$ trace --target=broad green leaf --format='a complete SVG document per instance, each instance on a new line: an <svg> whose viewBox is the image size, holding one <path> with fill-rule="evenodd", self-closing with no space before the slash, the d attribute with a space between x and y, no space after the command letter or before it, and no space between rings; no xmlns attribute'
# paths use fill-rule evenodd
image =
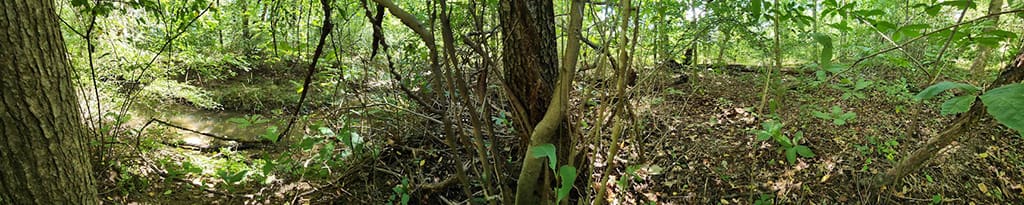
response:
<svg viewBox="0 0 1024 205"><path fill-rule="evenodd" d="M865 88L866 88L872 84L873 84L873 81L860 79L856 82L854 88L856 90L861 90Z"/></svg>
<svg viewBox="0 0 1024 205"><path fill-rule="evenodd" d="M245 128L251 125L248 120L247 120L243 118L239 118L235 117L237 118L229 118L228 121L239 125L240 126L238 127Z"/></svg>
<svg viewBox="0 0 1024 205"><path fill-rule="evenodd" d="M789 164L795 164L796 159L797 155L796 148L794 147L790 147L792 148L787 148L785 151L785 156L787 160L788 163L789 161Z"/></svg>
<svg viewBox="0 0 1024 205"><path fill-rule="evenodd" d="M813 37L822 47L821 53L819 57L819 61L823 67L828 67L831 63L833 48L832 43L832 39L828 35L821 33L814 33Z"/></svg>
<svg viewBox="0 0 1024 205"><path fill-rule="evenodd" d="M773 136L768 132L763 130L759 130L757 133L757 138L755 138L759 141L763 141L771 138Z"/></svg>
<svg viewBox="0 0 1024 205"><path fill-rule="evenodd" d="M555 171L556 166L557 162L556 149L554 145L550 143L534 146L531 154L533 158L547 157L549 160L549 166L552 171Z"/></svg>
<svg viewBox="0 0 1024 205"><path fill-rule="evenodd" d="M894 33L898 29L897 25L887 21L878 21L871 24L881 32L888 34L890 34Z"/></svg>
<svg viewBox="0 0 1024 205"><path fill-rule="evenodd" d="M986 33L982 35L990 35L997 36L1005 38L1009 38L1012 39L1017 38L1017 34L1009 31L1001 30L995 30L991 31L986 31Z"/></svg>
<svg viewBox="0 0 1024 205"><path fill-rule="evenodd" d="M945 1L938 4L938 5L945 6L951 6L956 7L956 8L961 10L967 8L975 8L977 5L973 1L969 0L957 0L953 1Z"/></svg>
<svg viewBox="0 0 1024 205"><path fill-rule="evenodd" d="M1010 128L1019 132L1024 136L1024 84L1011 84L994 89L987 92L981 96L982 101L986 107L989 114L993 116L996 120Z"/></svg>
<svg viewBox="0 0 1024 205"><path fill-rule="evenodd" d="M320 135L331 137L331 136L335 136L335 133L328 127L326 127L322 126L318 128L318 131L322 134Z"/></svg>
<svg viewBox="0 0 1024 205"><path fill-rule="evenodd" d="M809 147L801 145L797 145L799 146L794 147L795 152L801 156L805 158L809 158L817 156L816 155Z"/></svg>
<svg viewBox="0 0 1024 205"><path fill-rule="evenodd" d="M841 126L846 124L847 123L846 119L840 118L836 118L832 120L834 121L832 122L836 125L837 125Z"/></svg>
<svg viewBox="0 0 1024 205"><path fill-rule="evenodd" d="M777 136L776 139L777 142L784 147L791 147L793 146L793 142L788 137L784 136Z"/></svg>
<svg viewBox="0 0 1024 205"><path fill-rule="evenodd" d="M825 70L833 73L837 73L842 72L842 71L847 69L848 68L847 65L839 64L832 64L826 67L825 66Z"/></svg>
<svg viewBox="0 0 1024 205"><path fill-rule="evenodd" d="M276 126L269 126L268 128L267 126L265 133L264 133L260 136L269 141L276 142L279 136L277 135L278 129L278 127Z"/></svg>
<svg viewBox="0 0 1024 205"><path fill-rule="evenodd" d="M1005 38L999 37L985 36L981 36L979 37L973 38L974 42L981 45L989 47L997 47L1001 41L1005 40Z"/></svg>
<svg viewBox="0 0 1024 205"><path fill-rule="evenodd" d="M575 167L567 165L564 165L559 168L559 174L561 182L561 185L558 189L557 194L557 198L558 202L559 202L568 196L575 182L577 174L577 171Z"/></svg>
<svg viewBox="0 0 1024 205"><path fill-rule="evenodd" d="M852 112L847 112L845 113L840 115L838 118L846 120L848 120L856 118L856 113Z"/></svg>
<svg viewBox="0 0 1024 205"><path fill-rule="evenodd" d="M753 19L758 19L761 15L763 0L752 0L749 5L748 10L751 14Z"/></svg>
<svg viewBox="0 0 1024 205"><path fill-rule="evenodd" d="M975 92L979 89L976 87L968 84L962 83L957 83L946 81L944 81L931 86L925 89L919 93L915 96L916 99L925 100L932 98L944 91L955 88L964 90L970 92Z"/></svg>
<svg viewBox="0 0 1024 205"><path fill-rule="evenodd" d="M952 98L948 100L941 105L941 110L940 115L946 115L957 114L962 113L968 111L975 100L976 99L974 95L969 95L965 96L960 96Z"/></svg>
<svg viewBox="0 0 1024 205"><path fill-rule="evenodd" d="M940 5L933 5L926 8L925 11L928 15L933 17L938 15L942 8L942 6Z"/></svg>
<svg viewBox="0 0 1024 205"><path fill-rule="evenodd" d="M824 119L829 119L833 118L829 114L817 111L813 111L813 116L816 117Z"/></svg>

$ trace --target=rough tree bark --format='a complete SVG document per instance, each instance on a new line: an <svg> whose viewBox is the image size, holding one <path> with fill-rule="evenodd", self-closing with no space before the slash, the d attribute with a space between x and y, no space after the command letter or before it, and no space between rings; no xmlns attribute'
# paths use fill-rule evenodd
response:
<svg viewBox="0 0 1024 205"><path fill-rule="evenodd" d="M3 19L0 23L0 122L0 132L3 136L0 140L0 204L99 204L87 150L86 134L71 77L73 71L66 56L66 50L59 27L53 1L25 0L5 0L0 3L0 15Z"/></svg>
<svg viewBox="0 0 1024 205"><path fill-rule="evenodd" d="M502 60L505 71L505 79L508 91L508 96L515 109L515 122L524 146L528 142L533 126L540 122L550 102L558 72L557 47L554 24L553 2L542 0L503 0L499 9L502 31L503 56Z"/></svg>
<svg viewBox="0 0 1024 205"><path fill-rule="evenodd" d="M545 171L539 159L529 156L533 146L551 143L555 145L559 159L568 159L569 140L565 127L565 118L564 114L567 101L564 96L567 91L556 91L556 78L567 86L571 81L571 73L559 77L559 69L553 5L553 1L537 0L501 0L499 14L501 22L503 53L502 61L505 71L506 94L514 110L513 119L520 138L520 148L526 147L523 164L517 184L516 204L535 204L549 201L553 198L550 194L549 181L541 177ZM567 42L573 41L571 36Z"/></svg>

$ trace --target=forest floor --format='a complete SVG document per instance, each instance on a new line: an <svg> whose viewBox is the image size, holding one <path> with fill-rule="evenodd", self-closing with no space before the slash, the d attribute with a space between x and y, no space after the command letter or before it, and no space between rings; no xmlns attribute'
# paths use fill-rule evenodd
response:
<svg viewBox="0 0 1024 205"><path fill-rule="evenodd" d="M822 86L813 86L793 76L783 76L782 93L776 90L768 91L778 100L777 119L784 125L782 129L787 137L802 131L804 141L800 143L811 148L817 156L810 158L798 158L796 164L788 164L777 143L757 140L754 131L762 128L761 123L772 117L752 113L761 98L763 77L759 74L733 72L725 74L704 73L691 78L693 83L679 87L676 91L641 94L634 101L646 126L639 137L644 144L625 147L630 155L620 163L641 162L664 169L658 174L648 174L630 186L616 188L628 190L638 199L632 201L678 204L749 204L759 200L801 204L895 204L945 202L988 204L998 204L1024 200L1024 139L988 118L981 121L965 136L943 151L922 170L909 176L897 184L878 191L869 190L861 182L886 170L942 130L954 117L941 117L938 112L938 103L914 101L908 89L917 86L890 79L858 91L843 91ZM842 126L812 115L813 111L829 113L832 106L838 106L844 112L856 112L856 118ZM664 103L649 106L643 103L660 101Z"/></svg>
<svg viewBox="0 0 1024 205"><path fill-rule="evenodd" d="M774 115L754 114L761 100L763 78L760 74L748 72L700 72L690 74L690 83L674 85L670 74L655 74L642 76L630 99L638 122L628 130L634 136L615 159L616 167L609 176L617 181L622 175L633 176L623 183L610 182L609 196L618 204L750 204L758 201L803 204L926 204L936 200L955 203L996 204L1024 201L1024 138L984 117L974 129L944 150L924 168L892 186L873 191L859 183L886 170L939 132L954 117L938 115L938 103L913 101L910 90L921 86L890 79L861 90L846 90L825 86L811 86L806 81L790 75L783 75L780 88L767 91L776 99ZM351 163L348 170L332 170L331 177L319 178L303 175L266 180L237 187L212 185L219 181L189 175L182 180L166 180L154 175L152 169L135 167L142 177L126 177L118 172L103 172L111 178L102 182L111 187L138 186L132 191L111 188L102 196L110 203L198 204L280 204L292 201L303 203L358 203L383 204L396 195L394 189L404 178L439 187L423 187L413 190L413 203L439 203L461 197L461 191L450 184L455 165L453 153L436 137L440 131L428 121L405 114L367 112L356 118L386 120L365 126L378 128L362 135L379 147L378 158ZM771 118L783 124L782 131L787 137L803 132L801 144L810 147L817 156L810 158L798 158L795 164L788 164L777 143L756 140L755 132ZM211 153L154 145L150 157L182 161L252 160L266 157L262 150L238 151L233 154ZM833 105L845 112L855 112L857 117L842 125L813 116L813 111L828 113ZM499 131L501 144L515 141L507 129ZM514 181L515 173L508 171L503 180ZM604 163L592 163L591 168L603 170ZM607 142L596 153L607 153ZM213 122L230 117L213 115ZM501 154L514 155L514 150L504 149ZM318 116L323 119L335 118L335 114ZM599 175L591 175L589 181L598 181ZM589 159L604 161L602 154ZM396 120L406 124L393 125ZM376 92L393 92L386 89Z"/></svg>

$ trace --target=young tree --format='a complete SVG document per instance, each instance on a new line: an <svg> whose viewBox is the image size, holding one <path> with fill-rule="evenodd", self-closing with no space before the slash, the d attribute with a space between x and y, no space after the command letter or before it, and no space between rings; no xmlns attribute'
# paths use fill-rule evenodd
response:
<svg viewBox="0 0 1024 205"><path fill-rule="evenodd" d="M39 0L5 0L0 5L0 55L0 126L0 180L0 204L98 204L98 200L87 152L86 137L72 81L72 69L68 61L53 1Z"/></svg>

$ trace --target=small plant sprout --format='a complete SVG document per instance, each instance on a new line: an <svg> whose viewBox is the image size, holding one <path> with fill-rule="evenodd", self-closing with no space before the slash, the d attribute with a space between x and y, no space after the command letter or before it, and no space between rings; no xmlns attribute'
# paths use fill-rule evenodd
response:
<svg viewBox="0 0 1024 205"><path fill-rule="evenodd" d="M780 148L784 153L787 160L790 164L795 164L797 156L805 158L811 158L816 156L814 152L809 147L799 144L799 142L803 137L803 132L799 131L791 138L783 134L781 130L783 124L774 121L770 121L762 123L763 130L756 130L757 138L760 141L772 139L783 147Z"/></svg>
<svg viewBox="0 0 1024 205"><path fill-rule="evenodd" d="M843 112L839 106L832 106L830 112L831 113L825 113L817 111L813 111L813 116L823 119L828 120L832 120L833 124L840 126L844 125L850 122L856 118L856 113L852 112Z"/></svg>

